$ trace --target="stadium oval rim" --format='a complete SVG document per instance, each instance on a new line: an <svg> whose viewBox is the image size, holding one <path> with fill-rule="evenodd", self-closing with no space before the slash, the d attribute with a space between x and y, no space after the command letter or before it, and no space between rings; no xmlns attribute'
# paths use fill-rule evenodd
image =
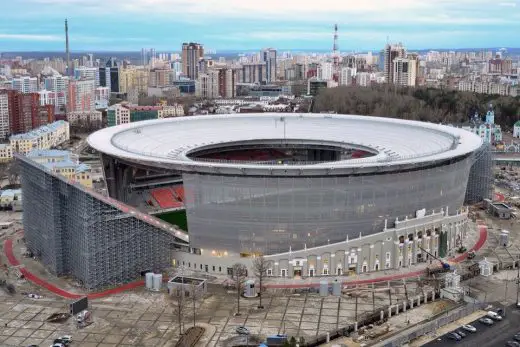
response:
<svg viewBox="0 0 520 347"><path fill-rule="evenodd" d="M363 174L411 170L465 158L477 150L482 144L482 139L476 135L460 128L430 123L390 118L351 115L292 113L248 113L240 114L182 117L169 118L137 122L114 126L97 131L88 137L88 144L100 153L128 162L157 168L214 174L249 175L310 176ZM214 160L208 161L190 158L188 154L205 147L263 141L270 141L331 144L348 147L369 149L374 155L368 158L291 164L222 161Z"/></svg>

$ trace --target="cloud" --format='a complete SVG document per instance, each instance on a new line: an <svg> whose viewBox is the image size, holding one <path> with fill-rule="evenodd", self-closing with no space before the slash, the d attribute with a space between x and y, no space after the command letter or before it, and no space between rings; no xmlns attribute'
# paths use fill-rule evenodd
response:
<svg viewBox="0 0 520 347"><path fill-rule="evenodd" d="M4 34L0 33L0 40L10 40L31 41L62 41L64 38L56 35L43 35L21 34Z"/></svg>

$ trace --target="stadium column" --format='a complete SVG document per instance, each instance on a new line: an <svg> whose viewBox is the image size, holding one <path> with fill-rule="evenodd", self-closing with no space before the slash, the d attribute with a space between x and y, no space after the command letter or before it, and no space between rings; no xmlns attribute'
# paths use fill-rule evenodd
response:
<svg viewBox="0 0 520 347"><path fill-rule="evenodd" d="M133 176L133 168L123 162L109 156L103 155L102 158L103 165L108 192L110 197L126 203L128 202L128 187L132 180Z"/></svg>

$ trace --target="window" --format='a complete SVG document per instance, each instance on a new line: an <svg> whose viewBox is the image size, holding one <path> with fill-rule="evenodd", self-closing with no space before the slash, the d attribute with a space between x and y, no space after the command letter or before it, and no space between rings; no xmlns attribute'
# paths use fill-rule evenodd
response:
<svg viewBox="0 0 520 347"><path fill-rule="evenodd" d="M391 256L391 254L392 253L388 252L386 254L386 260L389 261Z"/></svg>
<svg viewBox="0 0 520 347"><path fill-rule="evenodd" d="M324 268L322 274L325 275L329 275L329 269L328 268Z"/></svg>
<svg viewBox="0 0 520 347"><path fill-rule="evenodd" d="M273 271L271 270L273 269L267 269L267 276L272 276Z"/></svg>
<svg viewBox="0 0 520 347"><path fill-rule="evenodd" d="M212 266L212 271L215 272L215 266Z"/></svg>
<svg viewBox="0 0 520 347"><path fill-rule="evenodd" d="M220 273L221 271L221 267L219 265L218 270Z"/></svg>

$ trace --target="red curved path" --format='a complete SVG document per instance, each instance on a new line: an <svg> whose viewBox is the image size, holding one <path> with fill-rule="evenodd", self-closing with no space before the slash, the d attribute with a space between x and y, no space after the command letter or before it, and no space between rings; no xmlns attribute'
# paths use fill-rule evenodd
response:
<svg viewBox="0 0 520 347"><path fill-rule="evenodd" d="M62 289L44 280L32 273L22 265L14 255L13 250L13 239L7 239L4 243L4 252L11 266L17 266L20 271L25 277L29 281L48 290L53 293L62 297L70 299L75 299L83 297L83 294L73 293ZM424 273L424 270L411 272L361 280L349 281L344 281L343 285L356 285L369 284L379 282L384 282L406 278L416 277ZM114 288L99 292L87 294L88 299L101 298L139 287L144 285L144 281L140 280ZM300 284L269 284L264 287L271 288L295 288L318 287L320 283L312 283L308 284L302 283ZM479 225L480 232L479 239L475 245L469 251L477 251L483 246L487 238L487 226ZM469 254L465 253L455 258L450 260L450 262L459 262L464 260Z"/></svg>

